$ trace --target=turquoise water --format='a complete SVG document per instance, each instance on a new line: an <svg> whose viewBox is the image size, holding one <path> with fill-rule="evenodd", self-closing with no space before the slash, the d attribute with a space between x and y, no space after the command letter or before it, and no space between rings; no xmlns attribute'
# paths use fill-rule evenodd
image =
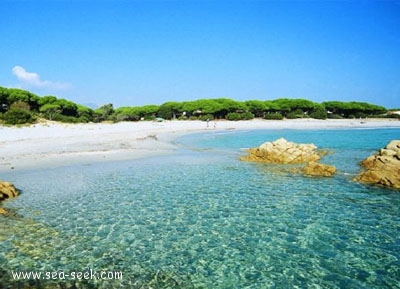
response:
<svg viewBox="0 0 400 289"><path fill-rule="evenodd" d="M362 185L351 181L359 169L358 162L386 144L390 139L400 139L400 129L348 130L288 130L211 132L186 136L176 141L180 148L174 155L122 162L66 167L50 170L14 172L2 176L22 190L21 196L6 203L19 214L8 220L1 216L0 245L0 283L4 287L29 283L10 280L9 270L46 270L81 271L86 269L123 271L123 280L59 281L31 281L37 288L60 282L72 287L74 283L80 288L400 288L400 193L392 190ZM276 166L239 162L238 157L244 153L243 148L253 147L280 137L297 142L311 143L334 152L323 158L322 162L336 165L339 171L333 178L312 178L290 174Z"/></svg>

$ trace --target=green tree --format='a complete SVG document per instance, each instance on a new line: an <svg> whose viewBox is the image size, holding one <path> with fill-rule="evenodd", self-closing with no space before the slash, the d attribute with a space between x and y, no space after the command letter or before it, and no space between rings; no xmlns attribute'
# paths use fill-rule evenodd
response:
<svg viewBox="0 0 400 289"><path fill-rule="evenodd" d="M231 99L225 98L214 99L219 105L220 109L216 110L214 113L215 118L226 118L227 113L236 112L241 113L247 110L246 106L243 102L239 102Z"/></svg>
<svg viewBox="0 0 400 289"><path fill-rule="evenodd" d="M264 119L271 120L283 120L283 118L282 114L278 113L267 113L266 115L265 113Z"/></svg>
<svg viewBox="0 0 400 289"><path fill-rule="evenodd" d="M265 112L268 108L266 103L264 101L256 100L248 100L250 101L245 101L244 103L247 107L248 110L256 117L263 117L265 113Z"/></svg>
<svg viewBox="0 0 400 289"><path fill-rule="evenodd" d="M201 99L197 100L188 102L184 102L182 106L182 111L187 113L188 116L196 115L199 116L207 114L211 114L215 117L216 112L221 110L222 109L222 105L215 100L213 99Z"/></svg>
<svg viewBox="0 0 400 289"><path fill-rule="evenodd" d="M117 109L116 109L114 113L114 115L117 121L136 121L140 120L141 116L140 115L140 111L138 107L121 107Z"/></svg>
<svg viewBox="0 0 400 289"><path fill-rule="evenodd" d="M182 111L188 116L194 115L193 114L194 112L199 109L199 107L197 103L199 101L187 101L182 103Z"/></svg>
<svg viewBox="0 0 400 289"><path fill-rule="evenodd" d="M140 117L146 120L150 120L155 119L157 113L159 109L159 106L155 105L147 105L139 107L139 111Z"/></svg>
<svg viewBox="0 0 400 289"><path fill-rule="evenodd" d="M280 111L280 107L273 101L267 100L269 101L264 101L264 103L266 107L266 112L269 113L279 112Z"/></svg>
<svg viewBox="0 0 400 289"><path fill-rule="evenodd" d="M62 109L60 104L54 103L48 103L46 104L45 104L40 107L40 111L43 115L46 118L50 120L54 120L55 116L62 113Z"/></svg>
<svg viewBox="0 0 400 289"><path fill-rule="evenodd" d="M382 114L387 111L384 107L371 104L364 102L353 102L332 101L328 101L322 103L329 112L348 118L360 116L375 115Z"/></svg>
<svg viewBox="0 0 400 289"><path fill-rule="evenodd" d="M324 108L320 107L315 109L310 113L309 117L310 116L311 118L318 119L325 119L327 118L327 114Z"/></svg>
<svg viewBox="0 0 400 289"><path fill-rule="evenodd" d="M84 122L88 122L93 121L93 116L94 112L91 108L81 105L78 104L77 107L77 114L79 118L80 121Z"/></svg>
<svg viewBox="0 0 400 289"><path fill-rule="evenodd" d="M166 102L159 107L158 112L158 116L159 116L165 119L176 119L178 115L182 113L182 103L176 102Z"/></svg>
<svg viewBox="0 0 400 289"><path fill-rule="evenodd" d="M67 116L77 117L77 112L78 106L74 102L66 100L67 99L59 99L55 102L58 104L59 104L62 110L61 114Z"/></svg>
<svg viewBox="0 0 400 289"><path fill-rule="evenodd" d="M305 99L295 99L282 98L274 100L273 99L272 103L274 106L274 111L278 111L282 114L286 116L291 112L295 112L291 114L288 116L292 118L300 117L299 112L301 111L304 113L309 114L311 111L319 106L319 104Z"/></svg>
<svg viewBox="0 0 400 289"><path fill-rule="evenodd" d="M9 106L13 103L19 101L25 102L29 105L31 110L36 111L38 110L39 104L38 105L39 98L38 96L28 91L20 89L10 88L8 91L7 105Z"/></svg>
<svg viewBox="0 0 400 289"><path fill-rule="evenodd" d="M53 96L49 96L51 95L48 96L40 97L38 101L39 106L42 106L46 104L50 104L54 103L58 100L57 97Z"/></svg>
<svg viewBox="0 0 400 289"><path fill-rule="evenodd" d="M277 99L272 101L272 102L274 106L274 111L276 111L280 113L284 116L286 116L291 110L291 105L289 99L283 98L281 99Z"/></svg>
<svg viewBox="0 0 400 289"><path fill-rule="evenodd" d="M114 109L113 104L109 103L109 104L104 105L94 111L95 113L95 120L98 121L102 121L112 119L112 116L114 112Z"/></svg>
<svg viewBox="0 0 400 289"><path fill-rule="evenodd" d="M5 112L8 108L9 103L8 100L9 92L8 94L8 89L3 87L0 87L0 113L3 112Z"/></svg>
<svg viewBox="0 0 400 289"><path fill-rule="evenodd" d="M149 120L155 119L156 115L159 110L159 106L155 105L144 105L146 106L130 107L123 107L117 108L113 114L113 117L118 121L138 121L142 119Z"/></svg>

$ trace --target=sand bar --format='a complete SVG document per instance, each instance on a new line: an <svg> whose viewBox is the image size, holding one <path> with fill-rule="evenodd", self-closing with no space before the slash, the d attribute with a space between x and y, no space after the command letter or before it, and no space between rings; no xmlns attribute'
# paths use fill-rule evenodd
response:
<svg viewBox="0 0 400 289"><path fill-rule="evenodd" d="M173 152L177 147L173 140L185 134L196 132L231 130L270 129L322 129L345 128L383 128L387 127L400 128L400 121L384 119L350 120L327 120L301 119L277 121L255 119L250 121L210 121L207 127L207 122L197 121L172 121L154 122L150 121L136 122L123 122L112 124L107 123L67 124L48 122L22 127L12 127L0 126L0 172L15 170L35 169L75 164L82 164L106 161L126 160Z"/></svg>

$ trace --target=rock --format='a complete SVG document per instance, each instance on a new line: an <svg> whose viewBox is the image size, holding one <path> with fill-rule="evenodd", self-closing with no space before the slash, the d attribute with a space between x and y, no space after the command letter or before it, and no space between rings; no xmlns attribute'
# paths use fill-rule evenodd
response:
<svg viewBox="0 0 400 289"><path fill-rule="evenodd" d="M328 177L333 175L336 171L336 167L328 165L315 162L310 162L304 167L303 167L301 171L306 175L309 176L321 176Z"/></svg>
<svg viewBox="0 0 400 289"><path fill-rule="evenodd" d="M353 180L368 184L375 184L397 189L400 189L400 140L392 140L386 147L378 151L378 152L362 161L360 165L365 169Z"/></svg>
<svg viewBox="0 0 400 289"><path fill-rule="evenodd" d="M318 150L314 144L300 144L289 142L285 138L281 138L272 142L266 142L258 147L249 149L248 151L248 155L240 158L241 160L246 161L279 164L299 164L308 163L305 167L301 168L297 167L289 169L293 173L302 173L309 176L332 176L336 171L336 167L316 162L324 155L328 153L324 151Z"/></svg>
<svg viewBox="0 0 400 289"><path fill-rule="evenodd" d="M6 200L6 199L15 197L19 194L17 190L12 183L0 181L0 202Z"/></svg>
<svg viewBox="0 0 400 289"><path fill-rule="evenodd" d="M246 161L259 162L279 164L298 164L302 163L315 162L319 160L321 156L325 154L325 153L321 151L317 151L317 147L313 144L299 144L292 142L288 142L285 138L281 138L273 142L266 142L258 147L249 149L248 151L249 155L241 157L241 160Z"/></svg>

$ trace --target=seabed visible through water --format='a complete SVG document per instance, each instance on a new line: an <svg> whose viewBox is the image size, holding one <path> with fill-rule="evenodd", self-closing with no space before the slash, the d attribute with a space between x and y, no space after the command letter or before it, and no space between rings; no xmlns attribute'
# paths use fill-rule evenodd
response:
<svg viewBox="0 0 400 289"><path fill-rule="evenodd" d="M400 192L354 183L351 178L359 171L358 162L400 135L400 129L349 130L282 130L212 133L190 135L177 140L181 149L173 155L113 163L73 166L22 172L12 172L4 176L22 190L21 196L5 204L17 214L9 218L1 217L0 244L0 283L3 288L24 288L29 285L48 289L55 284L61 288L159 288L392 288L400 288ZM243 148L256 146L283 137L291 141L316 144L320 148L333 150L334 154L325 156L322 162L337 166L339 173L331 178L311 178L275 170L267 165L240 162L238 158L243 152ZM122 272L123 280L63 280L17 281L11 279L10 270L81 272L89 269Z"/></svg>

